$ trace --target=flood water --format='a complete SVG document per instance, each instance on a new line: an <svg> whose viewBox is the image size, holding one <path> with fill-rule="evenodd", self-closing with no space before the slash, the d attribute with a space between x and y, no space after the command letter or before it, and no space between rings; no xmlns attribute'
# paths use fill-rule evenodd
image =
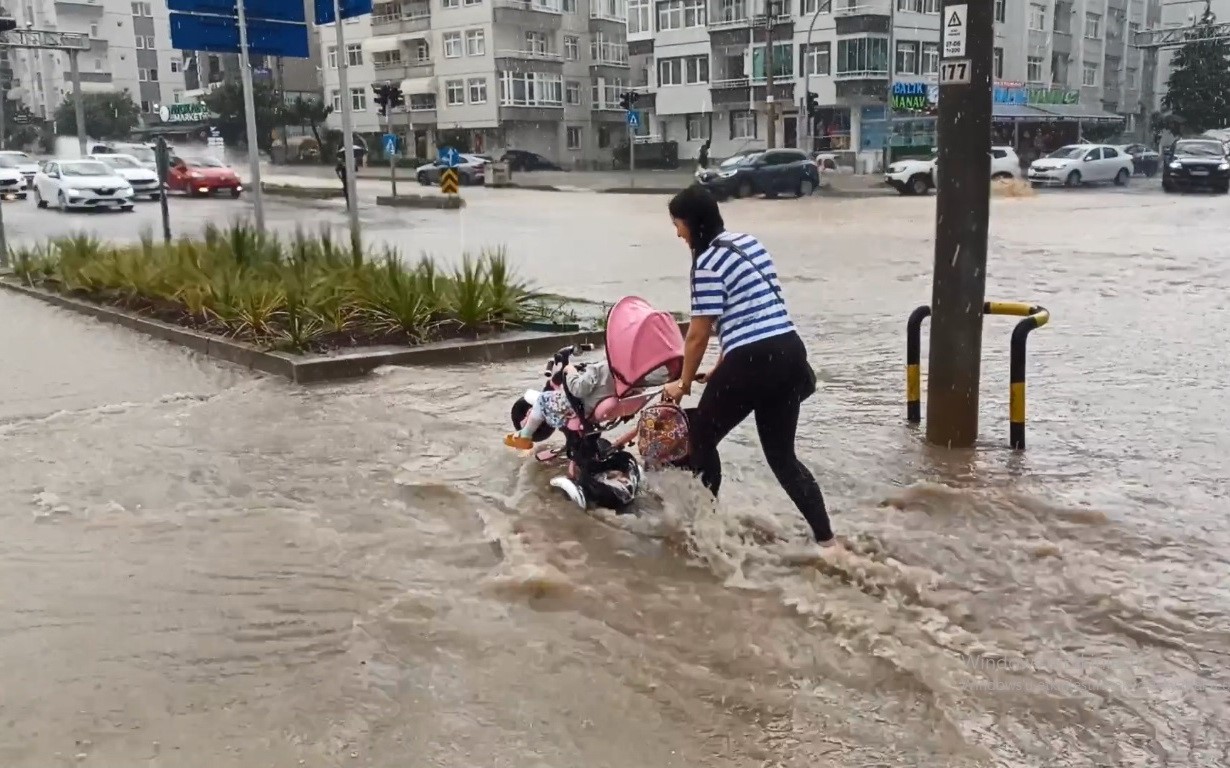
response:
<svg viewBox="0 0 1230 768"><path fill-rule="evenodd" d="M1230 592L1225 347L1230 266L1222 198L1082 191L995 201L988 298L1044 303L1054 319L1030 338L1028 452L1007 450L1007 318L986 321L981 449L971 453L930 450L904 422L904 323L910 309L929 300L934 199L743 201L725 207L730 228L758 232L775 254L822 385L805 407L799 447L827 493L846 551L819 561L798 517L766 468L748 423L723 444L727 478L716 514L688 478L660 476L640 519L584 515L546 486L550 474L501 445L511 398L538 382L541 360L459 369L388 369L365 381L303 389L250 375L14 297L0 296L0 345L10 376L0 407L0 500L6 534L0 539L0 764L7 766L412 766L519 768L705 766L1224 766L1230 733ZM467 244L506 242L523 273L546 288L603 301L634 291L670 309L685 309L687 260L658 198L511 192L472 203L463 222ZM456 226L424 215L388 239L447 256L459 247Z"/></svg>

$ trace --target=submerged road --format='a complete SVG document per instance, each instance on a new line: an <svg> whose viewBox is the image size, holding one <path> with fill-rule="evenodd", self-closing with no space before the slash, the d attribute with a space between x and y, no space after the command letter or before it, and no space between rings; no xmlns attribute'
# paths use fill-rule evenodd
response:
<svg viewBox="0 0 1230 768"><path fill-rule="evenodd" d="M799 445L832 502L848 554L819 563L759 454L750 424L734 432L724 455L731 479L716 515L686 478L663 477L643 519L617 522L581 515L546 487L548 477L501 446L509 398L536 381L539 361L476 368L391 370L348 385L296 389L16 297L0 294L0 351L11 377L0 403L0 506L6 517L0 556L1 763L17 768L65 764L185 766L559 766L1211 766L1225 763L1230 675L1230 533L1224 515L1230 435L1219 418L1230 384L1224 365L1230 259L1223 198L1083 189L993 202L989 297L1046 304L1054 320L1030 339L1028 453L1007 451L1007 319L986 322L982 450L974 455L932 451L903 422L904 323L911 308L928 300L935 199L737 201L723 208L731 229L756 231L773 250L823 385L806 407ZM547 289L604 302L634 292L673 310L686 307L687 255L669 227L664 198L481 190L463 214L363 210L371 238L453 260L465 249L505 244L522 274ZM19 211L4 207L11 238L28 239L72 221L105 235L131 237L157 206L126 217ZM345 223L340 204L269 205L275 228ZM223 220L244 203L178 200L174 210L186 219Z"/></svg>

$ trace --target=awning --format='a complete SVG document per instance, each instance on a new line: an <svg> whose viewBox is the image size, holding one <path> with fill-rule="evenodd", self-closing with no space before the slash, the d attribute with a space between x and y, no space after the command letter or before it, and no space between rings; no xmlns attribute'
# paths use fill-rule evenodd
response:
<svg viewBox="0 0 1230 768"><path fill-rule="evenodd" d="M362 44L365 51L370 53L394 51L399 49L403 43L418 40L426 40L429 33L425 31L392 35L382 35L370 37L364 40Z"/></svg>
<svg viewBox="0 0 1230 768"><path fill-rule="evenodd" d="M1040 105L1036 108L1061 119L1088 121L1125 121L1126 117L1105 111L1099 107L1093 107L1074 104L1064 105Z"/></svg>
<svg viewBox="0 0 1230 768"><path fill-rule="evenodd" d="M993 104L992 120L1048 121L1054 119L1054 116L1039 109L1031 106L1018 104Z"/></svg>
<svg viewBox="0 0 1230 768"><path fill-rule="evenodd" d="M424 78L415 78L403 80L401 84L401 89L402 93L408 96L412 95L437 94L436 78L432 77L426 77Z"/></svg>

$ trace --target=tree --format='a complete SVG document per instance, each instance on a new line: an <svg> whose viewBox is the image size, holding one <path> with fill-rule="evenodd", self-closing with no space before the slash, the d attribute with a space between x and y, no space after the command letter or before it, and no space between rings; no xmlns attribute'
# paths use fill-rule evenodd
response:
<svg viewBox="0 0 1230 768"><path fill-rule="evenodd" d="M82 94L85 119L85 135L98 139L125 139L140 122L140 110L126 90L100 93ZM55 111L54 120L57 132L61 135L74 135L78 134L75 108L72 96L67 96Z"/></svg>
<svg viewBox="0 0 1230 768"><path fill-rule="evenodd" d="M320 134L320 127L325 124L328 117L333 111L332 106L326 105L322 99L297 97L287 106L286 120L301 125L308 125L318 146L321 150L323 160L324 146Z"/></svg>
<svg viewBox="0 0 1230 768"><path fill-rule="evenodd" d="M1230 122L1230 42L1216 39L1215 16L1207 9L1187 40L1174 57L1172 72L1167 83L1167 92L1162 102L1163 109L1179 120L1187 133L1201 133L1209 129L1226 127Z"/></svg>
<svg viewBox="0 0 1230 768"><path fill-rule="evenodd" d="M232 146L246 142L246 115L242 86L238 81L228 80L202 98L202 102L209 110L218 116L214 123L225 142ZM279 124L283 106L279 97L272 85L262 82L253 82L253 88L258 144L259 150L268 151L272 148L273 131Z"/></svg>

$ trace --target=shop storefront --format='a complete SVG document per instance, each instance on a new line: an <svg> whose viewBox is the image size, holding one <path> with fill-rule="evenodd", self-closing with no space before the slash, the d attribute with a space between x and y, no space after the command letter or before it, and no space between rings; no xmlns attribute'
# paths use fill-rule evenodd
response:
<svg viewBox="0 0 1230 768"><path fill-rule="evenodd" d="M1025 162L1079 139L1082 122L1122 119L1098 109L1080 108L1077 90L1029 87L1021 83L997 82L993 88L992 141L998 145L1013 146ZM889 147L890 162L904 158L929 156L937 145L936 116L938 109L938 85L925 81L897 81L892 87L892 121L885 121L885 105L862 106L859 111L859 148L861 154L872 155Z"/></svg>

